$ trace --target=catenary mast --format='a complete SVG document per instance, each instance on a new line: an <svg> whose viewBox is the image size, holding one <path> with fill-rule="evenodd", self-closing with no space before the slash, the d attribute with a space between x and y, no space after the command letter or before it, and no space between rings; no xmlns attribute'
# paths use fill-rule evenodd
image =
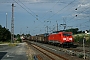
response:
<svg viewBox="0 0 90 60"><path fill-rule="evenodd" d="M11 25L11 43L14 43L14 4L12 4L12 14Z"/></svg>

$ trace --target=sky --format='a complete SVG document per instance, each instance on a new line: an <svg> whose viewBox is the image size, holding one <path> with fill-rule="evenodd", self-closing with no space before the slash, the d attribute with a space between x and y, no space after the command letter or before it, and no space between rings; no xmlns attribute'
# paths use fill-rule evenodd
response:
<svg viewBox="0 0 90 60"><path fill-rule="evenodd" d="M48 32L51 33L52 31L56 31L57 29L57 23L58 25L58 30L62 30L64 29L63 25L60 24L66 24L66 29L73 28L80 28L78 29L83 31L85 30L89 30L90 28L90 0L0 0L0 25L3 25L1 26L6 27L6 19L7 21L7 27L11 32L11 28L12 12L12 4L14 4L14 18L13 16L14 20L14 34L23 34L23 33L25 34L30 33L31 35L42 34L47 32L47 28L48 28ZM7 15L7 19L6 17Z"/></svg>

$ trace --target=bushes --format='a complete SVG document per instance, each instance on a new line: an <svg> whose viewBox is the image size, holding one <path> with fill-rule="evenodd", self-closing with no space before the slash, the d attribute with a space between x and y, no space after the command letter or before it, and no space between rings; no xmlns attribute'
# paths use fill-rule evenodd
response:
<svg viewBox="0 0 90 60"><path fill-rule="evenodd" d="M15 41L20 42L22 42L22 40L23 39L19 38Z"/></svg>
<svg viewBox="0 0 90 60"><path fill-rule="evenodd" d="M82 43L83 41L83 36L80 36L78 35L74 37L74 42Z"/></svg>
<svg viewBox="0 0 90 60"><path fill-rule="evenodd" d="M78 35L74 36L74 42L77 43L81 44L82 45L83 44L83 40L84 36L85 36L86 39L85 42L86 45L90 45L90 35L81 35Z"/></svg>
<svg viewBox="0 0 90 60"><path fill-rule="evenodd" d="M80 55L77 57L82 58L85 56L83 54L78 54Z"/></svg>
<svg viewBox="0 0 90 60"><path fill-rule="evenodd" d="M86 44L90 45L90 35L89 37L86 41Z"/></svg>

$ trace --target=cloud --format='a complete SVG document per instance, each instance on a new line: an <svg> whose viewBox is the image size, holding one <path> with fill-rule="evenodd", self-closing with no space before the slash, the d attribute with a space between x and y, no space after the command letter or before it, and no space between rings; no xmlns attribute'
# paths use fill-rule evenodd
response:
<svg viewBox="0 0 90 60"><path fill-rule="evenodd" d="M88 4L79 4L78 7L85 8L90 7L90 3L86 3Z"/></svg>
<svg viewBox="0 0 90 60"><path fill-rule="evenodd" d="M79 7L83 7L81 8L90 7L90 0L79 0L78 8Z"/></svg>
<svg viewBox="0 0 90 60"><path fill-rule="evenodd" d="M72 25L71 23L73 23L75 23L75 25L77 24L74 22L78 22L76 20L78 19L83 20L81 22L86 19L86 20L90 18L87 16L90 16L90 7L89 9L90 5L90 0L8 0L10 1L6 0L0 0L0 12L4 11L2 12L6 13L4 12L10 12L11 15L12 9L12 4L13 2L16 7L14 7L15 20L17 20L14 22L19 23L18 21L19 21L23 20L22 21L21 25L25 26L29 26L32 27L33 25L33 28L29 30L33 30L36 29L38 30L34 32L38 32L41 30L39 30L36 28L34 28L39 26L39 29L42 28L43 30L42 26L46 25L44 26L48 25L47 22L45 22L42 24L39 22L47 21L51 21L51 23L49 25L53 26L53 24L54 26L57 19L59 24L63 22L63 19L64 17L68 19L64 19L67 20L70 22L72 22L70 23L69 23L67 21L67 25L70 24L70 26ZM38 19L37 21L36 18L33 17L37 17ZM29 15L30 13L34 16ZM74 9L77 8L77 11ZM77 14L77 17L74 16ZM26 10L28 11L25 11ZM17 30L18 32L18 29ZM23 30L24 32L24 29Z"/></svg>
<svg viewBox="0 0 90 60"><path fill-rule="evenodd" d="M77 8L76 13L79 19L83 19L82 20L86 18L88 19L88 17L90 14L90 0L80 0L78 2L80 3L77 4Z"/></svg>

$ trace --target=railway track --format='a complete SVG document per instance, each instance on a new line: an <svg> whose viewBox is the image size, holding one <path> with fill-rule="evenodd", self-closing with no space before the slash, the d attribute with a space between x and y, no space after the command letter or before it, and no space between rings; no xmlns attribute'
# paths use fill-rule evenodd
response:
<svg viewBox="0 0 90 60"><path fill-rule="evenodd" d="M64 49L65 52L69 52L70 55L76 56L80 58L82 58L84 57L84 52L82 47L82 49L72 48L68 48ZM85 50L85 58L88 60L90 59L90 51L89 50ZM83 57L81 57L81 56L82 56Z"/></svg>
<svg viewBox="0 0 90 60"><path fill-rule="evenodd" d="M52 60L69 60L67 58L63 57L52 52L45 49L41 47L36 45L29 42L27 42L29 46L30 45L34 47L34 48L38 50L42 53L48 57ZM37 58L39 60L43 60L43 58L42 58L38 55L34 58L36 59Z"/></svg>
<svg viewBox="0 0 90 60"><path fill-rule="evenodd" d="M72 48L68 48L66 49L71 50L79 52L83 52L83 48L81 49L76 49ZM85 52L90 52L89 50L85 50Z"/></svg>

